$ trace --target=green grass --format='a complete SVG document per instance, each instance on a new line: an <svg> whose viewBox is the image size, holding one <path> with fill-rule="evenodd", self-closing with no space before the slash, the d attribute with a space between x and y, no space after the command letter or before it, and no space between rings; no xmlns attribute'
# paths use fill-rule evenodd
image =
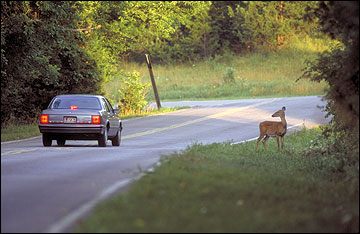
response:
<svg viewBox="0 0 360 234"><path fill-rule="evenodd" d="M228 143L204 145L195 144L181 153L176 153L163 158L162 165L133 184L126 192L99 205L92 214L84 220L79 221L75 231L80 232L189 232L286 232L358 232L359 206L359 185L358 166L346 169L344 173L335 170L337 161L331 157L304 157L303 153L320 134L320 130L305 130L285 137L285 151L277 152L276 140L270 138L268 145L269 151L260 150L255 153L255 141L236 145Z"/></svg>
<svg viewBox="0 0 360 234"><path fill-rule="evenodd" d="M25 125L12 125L5 128L1 128L1 142L7 141L16 140L33 137L38 136L40 136L40 133L37 122L32 124Z"/></svg>
<svg viewBox="0 0 360 234"><path fill-rule="evenodd" d="M161 100L183 100L206 99L224 99L249 98L271 96L299 96L316 95L325 94L324 89L328 86L323 82L317 83L302 79L297 82L295 81L303 74L304 62L307 59L312 59L316 57L318 51L310 51L303 48L297 49L292 48L275 54L271 53L260 52L239 56L228 54L211 59L195 63L163 65L153 64L153 70L159 94ZM127 63L123 63L122 68L128 72L138 71L143 78L144 82L151 83L147 66L145 63L140 64L132 62ZM120 78L115 78L105 85L106 94L114 100L118 100L118 89L122 84ZM150 101L154 101L153 90L149 87L147 98ZM230 75L232 79L226 79L226 75L233 71Z"/></svg>
<svg viewBox="0 0 360 234"><path fill-rule="evenodd" d="M123 115L120 114L120 118L123 119L128 119L138 117L142 117L151 115L155 115L159 114L166 113L183 109L190 108L186 106L183 107L165 108L161 108L160 110L156 108L154 109L148 110L144 110L139 113L135 113Z"/></svg>

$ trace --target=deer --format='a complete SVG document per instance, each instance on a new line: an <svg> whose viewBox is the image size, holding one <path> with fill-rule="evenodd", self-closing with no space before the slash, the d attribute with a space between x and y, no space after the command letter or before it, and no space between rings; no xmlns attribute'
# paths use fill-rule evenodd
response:
<svg viewBox="0 0 360 234"><path fill-rule="evenodd" d="M276 136L278 148L278 151L280 151L279 141L279 137L281 137L281 148L283 151L284 143L284 135L286 134L287 130L287 123L285 117L285 111L286 109L284 105L281 110L279 110L272 115L272 117L280 117L281 121L280 122L274 121L264 121L259 124L260 134L259 138L257 139L256 148L256 152L258 148L258 144L263 137L265 136L265 137L262 142L263 142L264 148L266 152L266 142L271 135L272 137Z"/></svg>

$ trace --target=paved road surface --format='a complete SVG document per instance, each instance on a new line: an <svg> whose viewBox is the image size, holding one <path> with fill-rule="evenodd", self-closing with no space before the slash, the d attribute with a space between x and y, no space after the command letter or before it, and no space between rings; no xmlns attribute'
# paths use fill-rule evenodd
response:
<svg viewBox="0 0 360 234"><path fill-rule="evenodd" d="M309 128L328 122L324 118L324 114L317 106L325 105L319 96L306 97L257 99L220 101L162 103L162 106L189 106L194 108L154 116L125 120L121 146L114 148L109 140L106 148L97 147L97 141L67 141L66 147L57 147L54 140L52 147L43 148L40 136L29 140L1 144L1 232L61 232L68 231L71 226L77 219L90 211L100 201L127 188L142 172L153 167L159 160L161 155L182 150L193 143L197 142L206 144L216 142L222 142L230 140L236 143L258 137L258 123L264 120L281 120L270 115L285 105L289 132L299 129L304 125Z"/></svg>

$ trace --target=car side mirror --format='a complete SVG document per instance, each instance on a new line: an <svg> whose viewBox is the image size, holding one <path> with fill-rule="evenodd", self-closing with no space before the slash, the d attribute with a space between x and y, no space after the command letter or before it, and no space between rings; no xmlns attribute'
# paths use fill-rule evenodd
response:
<svg viewBox="0 0 360 234"><path fill-rule="evenodd" d="M117 116L120 112L120 110L116 108L115 110L114 108L114 112Z"/></svg>

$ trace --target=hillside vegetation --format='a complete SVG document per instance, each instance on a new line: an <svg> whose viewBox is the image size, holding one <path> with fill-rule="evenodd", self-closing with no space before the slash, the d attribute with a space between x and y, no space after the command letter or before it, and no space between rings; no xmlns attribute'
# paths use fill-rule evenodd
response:
<svg viewBox="0 0 360 234"><path fill-rule="evenodd" d="M329 47L325 40L313 40L309 38L302 40L297 40L292 46L275 53L254 52L241 55L237 55L233 53L229 53L202 61L191 63L157 64L154 63L152 67L158 91L161 100L175 100L247 98L273 96L323 95L327 86L326 82L313 82L304 79L298 80L301 76L305 67L305 61L316 58L317 54L325 50ZM145 60L141 63L133 62L126 62L121 65L124 70L129 71L137 71L143 83L148 83L146 94L146 100L155 102L154 96L150 81L149 72ZM121 97L118 91L123 84L123 80L120 76L114 78L104 85L106 95L115 101Z"/></svg>
<svg viewBox="0 0 360 234"><path fill-rule="evenodd" d="M121 95L114 96L113 101L118 104L122 100L137 99L139 103L128 105L140 109L146 105L142 98L144 89L136 74L140 68L127 70L127 64L133 62L144 63L144 53L149 53L154 64L163 64L167 72L182 74L177 76L158 73L158 77L165 80L165 85L160 85L162 91L171 89L163 94L164 99L183 98L274 95L286 90L294 95L321 92L318 87L310 91L303 85L296 89L292 83L303 66L303 59L288 62L300 65L298 68L287 68L287 57L280 54L284 49L293 47L294 40L323 39L325 44L330 44L332 40L320 31L319 17L314 13L319 7L319 2L303 2L193 1L71 1L1 1L1 94L2 126L21 123L30 123L37 119L41 110L45 108L54 95L70 93L92 93L109 95L106 85L114 79L122 81L115 86L121 91ZM248 74L245 67L261 69L259 74L254 77ZM195 66L204 66L195 76L186 71ZM139 94L126 95L126 91L139 88ZM255 64L247 65L245 58L259 55L259 58L248 60ZM277 64L271 63L272 54L280 58ZM218 78L202 81L210 73ZM268 74L275 74L279 79L267 78ZM231 88L222 86L237 80ZM189 78L196 87L191 87ZM197 87L201 83L206 87ZM236 88L241 89L236 94Z"/></svg>

